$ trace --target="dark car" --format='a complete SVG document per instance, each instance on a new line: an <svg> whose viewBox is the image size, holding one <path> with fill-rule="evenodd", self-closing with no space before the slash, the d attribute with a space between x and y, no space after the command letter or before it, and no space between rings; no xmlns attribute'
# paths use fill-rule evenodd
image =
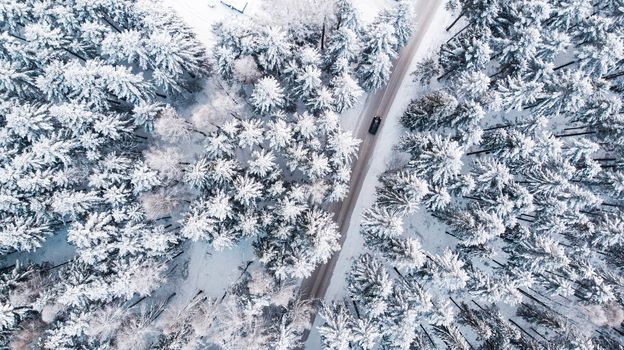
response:
<svg viewBox="0 0 624 350"><path fill-rule="evenodd" d="M376 134L379 128L381 121L381 117L379 116L375 116L372 120L371 124L368 131L371 134Z"/></svg>

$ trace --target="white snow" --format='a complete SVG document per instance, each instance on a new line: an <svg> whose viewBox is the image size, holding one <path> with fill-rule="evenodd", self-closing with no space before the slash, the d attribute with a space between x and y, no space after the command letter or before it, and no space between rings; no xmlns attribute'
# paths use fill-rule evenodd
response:
<svg viewBox="0 0 624 350"><path fill-rule="evenodd" d="M424 92L425 88L412 81L412 75L406 74L382 128L377 135L378 141L370 161L370 167L365 179L350 221L346 239L344 243L328 289L324 300L338 300L346 294L346 285L345 278L353 260L357 256L363 251L363 239L359 232L362 212L373 204L375 197L375 188L378 176L393 162L396 155L392 148L403 132L399 119L409 102L418 95ZM428 240L422 240L423 248L429 251L436 251L448 245L448 241L453 238L445 234L443 228L422 208L406 222L405 229L423 238L421 234L426 232ZM444 31L445 25L452 19L450 14L440 6L437 11L430 27L415 55L408 72L412 72L415 68L418 61L426 57L444 41L449 34ZM366 94L358 106L345 113L342 118L344 127L354 131L359 123L358 117L368 96ZM316 328L322 321L318 316L305 345L305 349L314 350L321 349L320 336ZM431 236L439 239L431 240Z"/></svg>
<svg viewBox="0 0 624 350"><path fill-rule="evenodd" d="M392 5L394 1L390 0L354 0L353 2L359 11L362 19L366 22L372 22L377 14L384 8L388 8Z"/></svg>
<svg viewBox="0 0 624 350"><path fill-rule="evenodd" d="M209 49L214 42L214 36L212 30L212 26L216 23L240 16L259 17L266 18L261 12L263 8L271 8L271 0L190 0L163 0L164 4L174 10L184 21L188 25L192 28L197 35L199 40ZM371 22L380 10L388 7L392 4L393 0L355 0L354 3L360 12L362 19L366 22ZM245 9L243 14L240 13L227 6L226 3L237 9Z"/></svg>
<svg viewBox="0 0 624 350"><path fill-rule="evenodd" d="M8 255L3 258L3 266L9 266L18 261L23 265L30 263L34 263L39 264L44 262L48 262L53 266L64 263L72 258L75 254L75 248L67 242L67 230L63 229L62 231L56 233L52 236L48 237L43 245L39 248L32 252L16 252Z"/></svg>
<svg viewBox="0 0 624 350"><path fill-rule="evenodd" d="M185 254L191 259L188 262L188 275L181 285L176 287L177 299L182 302L187 302L201 290L209 297L217 298L222 296L226 288L239 277L241 272L238 268L244 265L250 260L256 260L251 244L247 241L241 241L236 248L219 251L215 251L209 244L200 241L192 243ZM182 262L186 257L181 257Z"/></svg>
<svg viewBox="0 0 624 350"><path fill-rule="evenodd" d="M242 16L241 14L232 10L217 0L210 0L206 1L196 0L163 0L163 3L173 9L182 19L187 25L191 27L201 42L208 48L212 47L214 40L214 36L212 26L220 21L224 21L235 16ZM245 13L250 13L247 9Z"/></svg>
<svg viewBox="0 0 624 350"><path fill-rule="evenodd" d="M392 159L392 147L402 132L397 120L419 87L411 81L411 76L406 75L384 127L378 135L379 141L372 157L370 169L364 182L364 191L361 195L352 216L346 241L344 245L327 294L328 300L340 297L344 290L344 278L353 257L361 252L363 244L359 231L359 224L362 211L371 205L374 199L374 188L379 174L385 170L387 163ZM220 297L229 284L241 275L238 267L255 258L251 245L247 242L242 242L236 247L216 253L209 245L202 242L191 243L181 260L188 259L188 275L177 288L176 302L182 303L189 300L200 290L212 297ZM253 17L264 17L263 9L270 8L271 0L250 0L243 15L217 1L177 0L164 0L195 32L202 43L209 49L215 42L211 27L217 22L236 18ZM412 63L411 72L418 60L428 55L431 50L439 45L443 32L443 27L438 23L446 23L449 16L443 11L438 11L432 25L430 29L433 33L427 34ZM371 22L382 9L392 5L392 0L355 0L354 3L360 11L361 17L365 22ZM362 96L356 106L344 112L340 119L344 129L352 131L356 130L361 122L367 121L359 120L369 95ZM306 349L320 349L320 341L318 333L314 327L306 345ZM199 96L197 105L189 107L189 111L199 108L208 100L207 96Z"/></svg>

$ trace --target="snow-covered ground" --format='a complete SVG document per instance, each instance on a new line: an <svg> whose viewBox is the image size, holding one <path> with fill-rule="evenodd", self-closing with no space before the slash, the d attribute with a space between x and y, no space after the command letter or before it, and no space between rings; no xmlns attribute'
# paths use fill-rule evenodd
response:
<svg viewBox="0 0 624 350"><path fill-rule="evenodd" d="M371 22L379 12L381 9L386 8L394 2L391 0L355 0L354 3L357 7L360 13L362 19L367 22Z"/></svg>
<svg viewBox="0 0 624 350"><path fill-rule="evenodd" d="M17 252L4 256L2 262L2 266L10 266L14 264L18 261L23 265L29 262L39 264L46 262L53 266L65 263L73 257L75 253L75 249L67 240L67 230L65 229L47 238L43 245L38 249L32 252Z"/></svg>
<svg viewBox="0 0 624 350"><path fill-rule="evenodd" d="M209 49L214 43L213 25L219 22L232 19L243 18L246 16L252 16L259 11L261 1L257 0L249 0L244 15L226 6L218 0L163 0L164 4L174 10L182 19L187 25L191 27L196 34L199 40Z"/></svg>
<svg viewBox="0 0 624 350"><path fill-rule="evenodd" d="M214 39L212 28L214 24L224 20L250 17L254 18L259 17L264 17L262 11L271 7L272 0L248 0L244 13L242 14L228 7L218 0L163 0L164 4L174 10L195 32L202 43L208 47L212 46ZM392 4L392 0L355 0L354 3L357 6L363 20L367 22L371 22L380 10L387 7Z"/></svg>
<svg viewBox="0 0 624 350"><path fill-rule="evenodd" d="M406 75L400 87L395 100L387 116L383 127L376 136L378 140L371 159L370 167L363 184L363 189L359 196L350 221L346 240L340 253L329 287L325 296L326 300L338 300L344 296L346 287L345 278L354 258L363 251L363 239L359 232L362 212L373 204L375 197L374 189L378 182L377 177L395 160L396 154L392 148L403 132L399 119L410 101L426 90L412 79L412 75ZM451 15L441 7L439 7L424 39L414 56L409 72L414 70L418 61L428 56L438 48L442 42L448 38L448 33L444 31L445 25L451 21ZM439 237L439 239L423 242L423 248L439 248L445 246L450 236L446 235L443 230L425 210L421 210L406 223L406 230L413 232L417 235L421 232L427 232L427 237ZM321 324L321 318L317 317L305 346L306 349L315 350L321 348L319 332L315 328ZM344 127L354 127L358 119L344 118ZM355 113L356 108L344 115L348 117Z"/></svg>

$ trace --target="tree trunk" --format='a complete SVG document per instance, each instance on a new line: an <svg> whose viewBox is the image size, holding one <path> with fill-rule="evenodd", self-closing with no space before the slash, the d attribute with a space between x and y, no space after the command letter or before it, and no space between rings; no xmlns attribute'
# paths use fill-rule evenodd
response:
<svg viewBox="0 0 624 350"><path fill-rule="evenodd" d="M544 336L534 328L532 327L530 327L533 332L536 332L534 333L540 336L540 337L546 341L549 341L547 340L549 339Z"/></svg>
<svg viewBox="0 0 624 350"><path fill-rule="evenodd" d="M515 288L519 291L524 295L531 299L532 300L550 310L552 310L550 307L541 301L520 288Z"/></svg>
<svg viewBox="0 0 624 350"><path fill-rule="evenodd" d="M457 239L457 240L461 240L460 238L455 235L450 233L451 232L445 231L445 233Z"/></svg>
<svg viewBox="0 0 624 350"><path fill-rule="evenodd" d="M514 321L510 318L507 320L518 328L523 332L526 334L532 339L536 341L538 340L533 336L533 335L528 332Z"/></svg>
<svg viewBox="0 0 624 350"><path fill-rule="evenodd" d="M595 131L589 131L587 132L581 132L577 133L565 134L554 135L554 137L559 138L575 136L578 136L592 134L598 133Z"/></svg>
<svg viewBox="0 0 624 350"><path fill-rule="evenodd" d="M580 62L580 60L575 60L567 63L554 68L553 71L556 71L566 67L574 64Z"/></svg>
<svg viewBox="0 0 624 350"><path fill-rule="evenodd" d="M489 259L491 260L498 265L503 268L506 268L506 265L503 264L496 260L492 258Z"/></svg>
<svg viewBox="0 0 624 350"><path fill-rule="evenodd" d="M463 198L479 201L485 201L484 199L476 197L470 196L463 196Z"/></svg>
<svg viewBox="0 0 624 350"><path fill-rule="evenodd" d="M393 266L393 270L402 278L405 279L403 275L398 269L396 266Z"/></svg>
<svg viewBox="0 0 624 350"><path fill-rule="evenodd" d="M471 299L472 302L483 311L485 311L485 309L473 299Z"/></svg>
<svg viewBox="0 0 624 350"><path fill-rule="evenodd" d="M495 150L498 148L489 148L491 149L487 149L476 151L466 153L466 157L467 156L478 154L490 152Z"/></svg>
<svg viewBox="0 0 624 350"><path fill-rule="evenodd" d="M356 303L354 300L351 300L357 317L359 319L361 319L360 313Z"/></svg>
<svg viewBox="0 0 624 350"><path fill-rule="evenodd" d="M452 302L460 311L464 311L465 312L464 308L462 308L449 294L449 298Z"/></svg>
<svg viewBox="0 0 624 350"><path fill-rule="evenodd" d="M54 269L61 267L70 263L73 260L68 260L68 261L61 263L46 269L43 270L46 271L46 272L51 270Z"/></svg>
<svg viewBox="0 0 624 350"><path fill-rule="evenodd" d="M207 134L204 132L200 130L194 128L190 128L191 131L198 133L205 137L207 137Z"/></svg>
<svg viewBox="0 0 624 350"><path fill-rule="evenodd" d="M621 71L619 72L604 76L603 79L608 80L614 79L616 78L624 75L624 71Z"/></svg>
<svg viewBox="0 0 624 350"><path fill-rule="evenodd" d="M451 30L458 21L464 16L465 12L462 10L458 17L451 23L449 27L446 28L446 30L447 32Z"/></svg>
<svg viewBox="0 0 624 350"><path fill-rule="evenodd" d="M171 261L180 256L184 253L184 250L182 250L180 251L170 258L169 261Z"/></svg>
<svg viewBox="0 0 624 350"><path fill-rule="evenodd" d="M326 21L324 17L322 28L321 39L321 51L324 52L325 47L324 42L325 44L326 28Z"/></svg>
<svg viewBox="0 0 624 350"><path fill-rule="evenodd" d="M178 230L182 227L179 226L175 226L177 227L174 227L169 230L165 231L167 233L172 232L176 230Z"/></svg>
<svg viewBox="0 0 624 350"><path fill-rule="evenodd" d="M515 125L511 124L506 124L504 125L500 125L488 128L481 129L485 132L486 131L490 131L494 130L507 128Z"/></svg>
<svg viewBox="0 0 624 350"><path fill-rule="evenodd" d="M421 323L420 326L423 331L424 331L431 344L434 348L434 349L438 349L437 348L434 341L433 340L427 331L422 325Z"/></svg>
<svg viewBox="0 0 624 350"><path fill-rule="evenodd" d="M101 18L110 26L116 31L119 33L121 33L121 32L112 22L108 20L106 14L103 14Z"/></svg>
<svg viewBox="0 0 624 350"><path fill-rule="evenodd" d="M83 61L86 61L86 58L85 58L70 50L66 48L63 48L63 50Z"/></svg>
<svg viewBox="0 0 624 350"><path fill-rule="evenodd" d="M443 79L448 75L452 73L458 69L457 67L454 68L444 73L439 77L438 76L437 80L440 81Z"/></svg>
<svg viewBox="0 0 624 350"><path fill-rule="evenodd" d="M490 61L494 60L503 54L501 53L503 52L498 52L500 53L497 53L493 55L490 57Z"/></svg>
<svg viewBox="0 0 624 350"><path fill-rule="evenodd" d="M21 40L25 42L28 42L28 40L26 40L26 39L14 34L7 32L8 35L15 38L19 40Z"/></svg>
<svg viewBox="0 0 624 350"><path fill-rule="evenodd" d="M543 100L542 101L534 103L534 104L526 106L523 106L523 110L525 110L530 109L539 105L540 105L540 104Z"/></svg>
<svg viewBox="0 0 624 350"><path fill-rule="evenodd" d="M139 298L137 301L132 304L128 306L128 310L129 309L135 306L147 298L147 296L142 296L144 297Z"/></svg>
<svg viewBox="0 0 624 350"><path fill-rule="evenodd" d="M447 45L449 43L464 31L472 24L470 23L469 23L461 29L456 33L449 39L446 42Z"/></svg>
<svg viewBox="0 0 624 350"><path fill-rule="evenodd" d="M245 267L242 271L240 275L237 279L237 280L241 278L247 271L249 267L253 264L253 260L249 260L251 261L248 261Z"/></svg>
<svg viewBox="0 0 624 350"><path fill-rule="evenodd" d="M568 130L576 130L590 127L588 126L580 126L576 127L571 127L562 129L565 131Z"/></svg>
<svg viewBox="0 0 624 350"><path fill-rule="evenodd" d="M536 221L527 219L520 217L522 216L520 216L515 217L519 220L531 223L533 223Z"/></svg>

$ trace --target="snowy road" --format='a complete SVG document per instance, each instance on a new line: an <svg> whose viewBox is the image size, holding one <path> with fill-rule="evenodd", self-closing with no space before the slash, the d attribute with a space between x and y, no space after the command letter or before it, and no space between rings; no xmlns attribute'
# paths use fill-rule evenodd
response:
<svg viewBox="0 0 624 350"><path fill-rule="evenodd" d="M331 210L333 211L341 233L341 246L345 241L354 208L362 189L363 184L370 167L370 161L378 139L377 137L368 133L369 124L374 115L378 115L383 118L379 129L383 128L385 118L394 102L397 93L407 73L415 53L419 47L432 22L433 15L441 4L441 0L421 0L417 9L418 22L414 34L408 43L400 52L395 64L389 83L383 89L368 97L365 107L358 119L358 123L356 127L356 136L362 140L357 161L354 162L349 194L343 202L332 206ZM329 286L333 272L339 257L340 252L336 252L327 263L318 267L309 278L302 282L302 298L310 300L322 300ZM366 191L373 191L373 188L367 188Z"/></svg>

